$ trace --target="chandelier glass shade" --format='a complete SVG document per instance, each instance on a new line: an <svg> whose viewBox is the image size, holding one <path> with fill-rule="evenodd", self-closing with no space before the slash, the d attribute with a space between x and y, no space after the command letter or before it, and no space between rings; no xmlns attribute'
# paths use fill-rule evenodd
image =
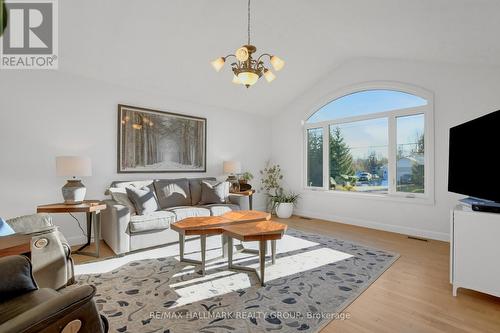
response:
<svg viewBox="0 0 500 333"><path fill-rule="evenodd" d="M231 63L232 72L234 73L232 82L236 84L240 84L244 85L248 88L256 83L263 75L267 82L272 82L276 77L274 73L265 65L264 60L268 59L274 70L277 71L281 70L284 66L285 62L277 56L266 53L262 54L255 59L256 46L250 44L250 0L248 0L248 43L237 49L234 54L230 54L224 57L220 57L211 62L214 69L218 72L222 69L227 59L234 58L234 62Z"/></svg>

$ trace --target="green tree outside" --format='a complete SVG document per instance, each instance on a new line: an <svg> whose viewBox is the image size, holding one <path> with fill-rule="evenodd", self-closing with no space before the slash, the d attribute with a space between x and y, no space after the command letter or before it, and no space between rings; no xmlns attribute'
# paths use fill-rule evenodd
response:
<svg viewBox="0 0 500 333"><path fill-rule="evenodd" d="M337 183L345 183L346 177L352 177L354 174L353 160L350 148L345 142L339 127L329 130L329 157L330 177Z"/></svg>

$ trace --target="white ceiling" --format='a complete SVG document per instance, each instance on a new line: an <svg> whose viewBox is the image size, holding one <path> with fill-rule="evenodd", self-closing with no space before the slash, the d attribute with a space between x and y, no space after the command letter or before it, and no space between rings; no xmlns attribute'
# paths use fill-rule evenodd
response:
<svg viewBox="0 0 500 333"><path fill-rule="evenodd" d="M262 80L249 89L231 83L232 75L228 65L217 74L210 65L210 60L231 53L246 42L246 12L247 0L85 0L59 0L60 34L60 70L67 72L145 90L155 91L177 99L233 110L268 114L283 107L342 62L352 57L374 57L470 64L500 65L500 19L500 1L496 0L252 0L252 42L260 52L274 53L286 61L285 69L277 73L277 79L270 84Z"/></svg>

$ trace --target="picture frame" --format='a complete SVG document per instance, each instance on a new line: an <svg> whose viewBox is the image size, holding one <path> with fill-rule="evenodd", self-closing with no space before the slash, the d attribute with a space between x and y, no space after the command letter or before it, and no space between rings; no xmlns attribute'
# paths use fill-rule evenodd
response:
<svg viewBox="0 0 500 333"><path fill-rule="evenodd" d="M118 104L118 113L117 173L163 173L196 172L201 173L206 172L207 119L205 118L133 106Z"/></svg>

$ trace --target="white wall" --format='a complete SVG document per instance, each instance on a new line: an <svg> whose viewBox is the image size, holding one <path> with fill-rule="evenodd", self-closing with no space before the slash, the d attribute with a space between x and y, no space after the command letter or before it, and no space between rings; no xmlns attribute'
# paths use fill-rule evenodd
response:
<svg viewBox="0 0 500 333"><path fill-rule="evenodd" d="M0 216L7 218L36 212L36 205L61 201L60 189L66 180L55 176L55 155L86 155L91 157L93 165L93 176L83 180L87 188L87 199L105 199L104 190L113 179L141 179L207 176L222 176L222 161L226 159L236 159L241 161L244 170L248 170L257 175L270 155L270 124L264 117L188 103L163 96L151 94L55 71L1 71L0 81ZM117 107L119 103L175 112L207 118L207 172L203 174L116 174L117 129ZM83 243L82 233L68 215L55 214L54 219L71 243ZM264 207L263 198L258 195L253 202L256 209ZM253 180L254 187L258 187L258 180ZM79 216L85 229L84 217Z"/></svg>
<svg viewBox="0 0 500 333"><path fill-rule="evenodd" d="M448 132L450 127L490 112L500 109L500 68L466 67L455 65L435 63L426 63L360 58L345 63L330 73L272 118L272 152L273 160L281 165L284 172L288 187L301 193L301 198L297 213L306 216L376 228L435 239L447 240L449 236L449 210L460 196L447 192L448 140ZM430 205L340 196L332 193L304 190L303 185L303 163L302 120L306 120L306 115L322 100L349 86L371 81L395 81L418 86L434 93L435 143L435 203ZM464 181L474 181L474 175L469 179Z"/></svg>

